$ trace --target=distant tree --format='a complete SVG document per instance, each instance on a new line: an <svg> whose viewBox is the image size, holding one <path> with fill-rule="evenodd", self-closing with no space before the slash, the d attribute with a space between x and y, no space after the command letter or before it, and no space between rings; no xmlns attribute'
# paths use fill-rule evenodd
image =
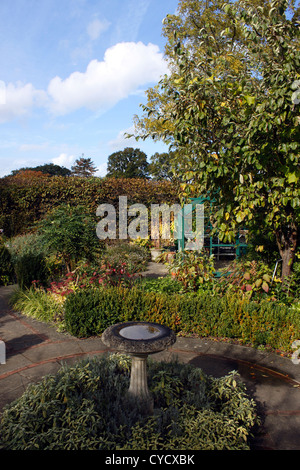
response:
<svg viewBox="0 0 300 470"><path fill-rule="evenodd" d="M75 161L75 164L71 167L72 173L73 176L86 177L88 177L93 176L97 169L94 165L90 158L84 158L84 154L83 153L81 157Z"/></svg>
<svg viewBox="0 0 300 470"><path fill-rule="evenodd" d="M43 172L51 176L70 176L72 171L68 169L52 163L48 163L50 164L46 164L38 166L34 169L34 170Z"/></svg>
<svg viewBox="0 0 300 470"><path fill-rule="evenodd" d="M20 172L29 171L41 172L44 174L51 176L69 176L72 172L68 169L52 163L41 165L34 167L27 167L21 168L17 170L14 170L10 173L14 176L20 173Z"/></svg>
<svg viewBox="0 0 300 470"><path fill-rule="evenodd" d="M119 151L114 153L108 157L107 177L124 178L149 178L149 165L146 154L139 149L127 148L126 147L123 151Z"/></svg>

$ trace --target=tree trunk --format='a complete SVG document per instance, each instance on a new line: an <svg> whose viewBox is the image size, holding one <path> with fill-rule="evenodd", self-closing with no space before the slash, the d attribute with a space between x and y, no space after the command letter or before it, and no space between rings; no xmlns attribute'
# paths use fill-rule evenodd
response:
<svg viewBox="0 0 300 470"><path fill-rule="evenodd" d="M282 281L290 277L291 274L297 246L297 228L294 223L288 227L280 228L276 233L276 239L279 251L282 261L282 275L281 277Z"/></svg>

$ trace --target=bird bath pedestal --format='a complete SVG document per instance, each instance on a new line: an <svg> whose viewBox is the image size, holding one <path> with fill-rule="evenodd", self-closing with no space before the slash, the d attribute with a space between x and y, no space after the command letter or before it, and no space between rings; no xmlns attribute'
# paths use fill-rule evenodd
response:
<svg viewBox="0 0 300 470"><path fill-rule="evenodd" d="M159 324L146 322L128 322L124 323L119 323L108 328L103 332L102 339L104 344L120 352L126 353L132 356L132 361L130 381L130 385L128 391L129 396L135 399L142 409L145 414L153 414L153 400L148 390L147 373L147 356L164 350L176 342L176 334L167 327Z"/></svg>

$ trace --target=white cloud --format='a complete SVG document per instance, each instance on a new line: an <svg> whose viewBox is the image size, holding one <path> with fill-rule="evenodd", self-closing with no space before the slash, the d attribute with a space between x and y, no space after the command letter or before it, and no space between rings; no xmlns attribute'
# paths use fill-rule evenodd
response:
<svg viewBox="0 0 300 470"><path fill-rule="evenodd" d="M134 126L131 126L131 127L125 130L121 130L118 134L116 138L108 142L109 147L113 150L120 150L126 147L134 147L138 144L137 143L134 137L130 138L126 138L124 134L133 134L134 132Z"/></svg>
<svg viewBox="0 0 300 470"><path fill-rule="evenodd" d="M58 157L52 159L52 163L56 165L62 166L68 168L70 168L73 164L75 161L76 157L72 155L69 155L65 153L61 153Z"/></svg>
<svg viewBox="0 0 300 470"><path fill-rule="evenodd" d="M105 32L109 27L111 23L110 22L106 20L100 21L99 19L95 19L89 23L87 27L87 31L89 38L93 41L97 40L101 34Z"/></svg>
<svg viewBox="0 0 300 470"><path fill-rule="evenodd" d="M24 84L20 82L5 84L1 81L0 123L27 116L36 108L46 108L56 115L64 115L82 108L86 108L94 112L102 113L113 107L117 103L131 95L140 94L143 87L159 80L162 75L168 72L168 67L158 46L150 43L146 45L141 42L123 42L115 45L106 50L103 61L93 60L89 63L85 72L74 72L64 80L57 76L50 81L47 91L37 89L30 83ZM100 33L101 25L96 22L89 32L94 37Z"/></svg>
<svg viewBox="0 0 300 470"><path fill-rule="evenodd" d="M48 88L48 93L52 100L50 108L55 114L63 115L84 107L94 111L105 111L111 108L118 102L138 90L141 86L158 81L160 77L168 71L166 62L163 58L163 54L159 52L159 47L150 43L146 45L141 42L122 42L106 50L103 62L92 60L84 73L74 72L64 80L57 76L50 81Z"/></svg>
<svg viewBox="0 0 300 470"><path fill-rule="evenodd" d="M15 85L11 83L5 85L5 89L3 93L3 104L0 104L0 123L6 122L15 118L21 117L29 113L34 107L38 107L44 105L47 100L47 96L45 92L41 90L36 90L31 83L25 84L25 85L19 82Z"/></svg>
<svg viewBox="0 0 300 470"><path fill-rule="evenodd" d="M107 172L107 163L103 163L99 165L95 174L94 175L98 177L102 177L106 176Z"/></svg>

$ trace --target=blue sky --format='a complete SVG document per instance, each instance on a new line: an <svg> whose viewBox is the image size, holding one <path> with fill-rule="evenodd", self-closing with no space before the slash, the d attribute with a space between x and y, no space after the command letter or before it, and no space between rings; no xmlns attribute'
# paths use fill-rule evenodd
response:
<svg viewBox="0 0 300 470"><path fill-rule="evenodd" d="M168 148L161 143L146 142L124 139L124 132L132 130L134 115L142 113L139 104L145 102L145 90L156 83L167 70L163 55L165 41L161 34L163 17L175 13L179 0L0 0L0 177L7 175L14 169L48 163L53 163L70 168L76 159L82 155L91 158L97 167L99 176L105 176L108 156L114 152L129 147L141 148L149 158L156 152L165 152Z"/></svg>

